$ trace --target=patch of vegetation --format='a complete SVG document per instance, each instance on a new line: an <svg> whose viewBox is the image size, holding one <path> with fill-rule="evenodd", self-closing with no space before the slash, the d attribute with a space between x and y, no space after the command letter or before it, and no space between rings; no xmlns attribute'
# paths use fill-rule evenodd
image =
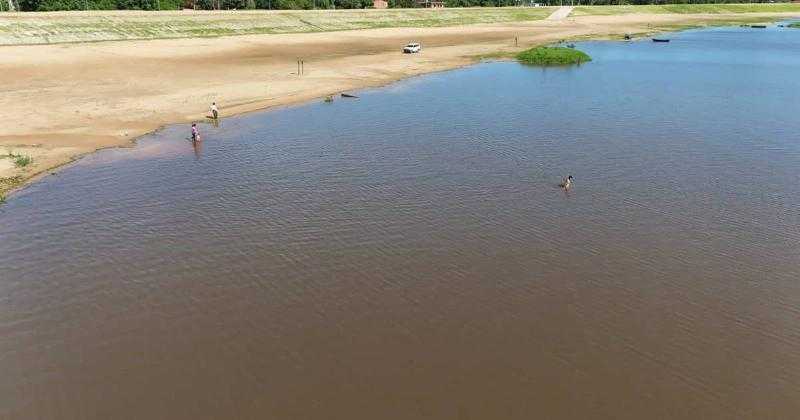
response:
<svg viewBox="0 0 800 420"><path fill-rule="evenodd" d="M6 192L22 184L23 180L22 176L17 176L11 177L0 178L0 204L5 203L5 192Z"/></svg>
<svg viewBox="0 0 800 420"><path fill-rule="evenodd" d="M570 48L562 47L536 47L517 54L517 59L524 64L543 66L561 66L579 64L586 62L591 61L591 57L584 52Z"/></svg>
<svg viewBox="0 0 800 420"><path fill-rule="evenodd" d="M33 158L29 156L9 153L4 156L0 156L1 157L6 157L12 159L17 167L22 168L26 167L33 163Z"/></svg>
<svg viewBox="0 0 800 420"><path fill-rule="evenodd" d="M800 28L800 22L793 22L788 25L788 27L793 28Z"/></svg>
<svg viewBox="0 0 800 420"><path fill-rule="evenodd" d="M16 166L22 168L27 166L33 163L33 158L29 156L23 156L19 155L13 158Z"/></svg>

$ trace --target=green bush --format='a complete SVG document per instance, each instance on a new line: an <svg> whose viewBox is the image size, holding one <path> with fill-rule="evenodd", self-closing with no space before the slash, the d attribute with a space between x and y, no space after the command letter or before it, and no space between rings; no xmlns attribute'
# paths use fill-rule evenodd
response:
<svg viewBox="0 0 800 420"><path fill-rule="evenodd" d="M33 163L33 158L29 156L11 153L4 155L0 155L0 158L8 158L12 160L17 167L25 167Z"/></svg>

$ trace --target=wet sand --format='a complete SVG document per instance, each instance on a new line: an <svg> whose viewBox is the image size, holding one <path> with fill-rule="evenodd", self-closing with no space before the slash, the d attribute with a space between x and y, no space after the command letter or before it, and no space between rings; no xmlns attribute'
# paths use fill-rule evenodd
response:
<svg viewBox="0 0 800 420"><path fill-rule="evenodd" d="M530 46L569 38L614 36L626 33L643 33L685 25L704 25L744 19L778 19L788 14L770 13L766 14L632 14L616 16L580 16L558 21L540 21L437 28L396 28L317 33L132 41L1 47L0 70L4 76L0 106L4 110L6 123L0 133L0 153L12 152L34 156L35 164L23 169L0 165L0 178L20 175L27 180L84 154L103 148L126 145L137 137L167 124L203 120L209 104L216 100L224 116L266 108L305 102L326 95L352 89L383 85L402 78L469 65L485 56L512 52ZM399 47L412 40L422 42L425 50L419 55L402 55ZM297 76L296 61L301 56L305 62L305 74ZM519 38L519 46L514 46L514 37Z"/></svg>

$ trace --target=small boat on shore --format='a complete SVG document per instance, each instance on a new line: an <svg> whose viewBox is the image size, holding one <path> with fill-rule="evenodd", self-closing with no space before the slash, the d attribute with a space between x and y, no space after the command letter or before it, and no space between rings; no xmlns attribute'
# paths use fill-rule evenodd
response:
<svg viewBox="0 0 800 420"><path fill-rule="evenodd" d="M759 29L767 28L767 25L750 25L750 28L761 28Z"/></svg>
<svg viewBox="0 0 800 420"><path fill-rule="evenodd" d="M653 43L654 42L665 43L670 42L670 39L660 38L652 38Z"/></svg>
<svg viewBox="0 0 800 420"><path fill-rule="evenodd" d="M350 94L345 93L341 93L341 97L346 98L358 98L358 96Z"/></svg>

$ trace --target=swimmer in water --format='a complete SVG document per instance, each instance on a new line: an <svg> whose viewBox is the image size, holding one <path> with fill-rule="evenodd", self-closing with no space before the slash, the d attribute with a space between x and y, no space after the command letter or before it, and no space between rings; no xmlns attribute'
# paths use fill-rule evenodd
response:
<svg viewBox="0 0 800 420"><path fill-rule="evenodd" d="M199 131L198 131L196 123L193 123L191 127L191 137L192 141L199 141L200 139Z"/></svg>
<svg viewBox="0 0 800 420"><path fill-rule="evenodd" d="M562 182L559 186L564 189L566 190L570 189L573 183L573 177L569 174Z"/></svg>

